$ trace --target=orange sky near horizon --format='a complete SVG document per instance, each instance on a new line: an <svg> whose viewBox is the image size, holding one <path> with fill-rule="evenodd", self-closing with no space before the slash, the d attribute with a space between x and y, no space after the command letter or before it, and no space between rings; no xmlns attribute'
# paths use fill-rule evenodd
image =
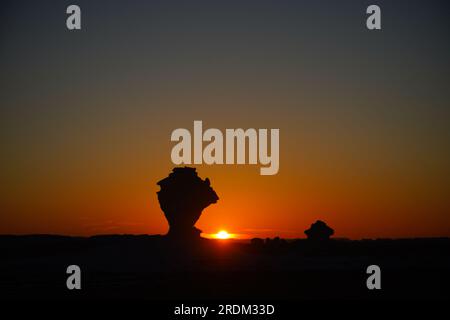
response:
<svg viewBox="0 0 450 320"><path fill-rule="evenodd" d="M449 236L448 206L441 171L431 175L434 164L421 159L420 165L428 165L429 170L422 173L417 171L418 164L403 163L398 154L378 159L369 154L349 155L343 143L339 152L324 156L331 148L321 143L308 148L305 140L300 150L296 150L294 141L287 139L288 130L281 128L280 171L276 176L260 176L259 165L196 165L200 178L209 178L220 199L205 210L197 225L205 233L215 233L223 229L242 238L281 236L287 238L304 237L303 231L317 219L323 220L336 230L335 236L354 238ZM108 234L113 233L154 234L167 232L167 224L157 201L156 192L160 189L155 183L168 175L174 166L170 162L170 149L172 144L166 131L166 138L160 137L162 158L155 159L150 151L125 143L120 147L116 141L104 150L106 143L93 143L94 150L77 151L76 159L68 149L60 153L65 160L44 154L30 163L15 163L17 171L10 171L8 187L3 186L2 195L11 195L2 201L7 215L1 215L0 233L48 233L78 235ZM140 154L122 152L123 147L142 150ZM347 164L350 160L353 164L350 169ZM27 173L20 177L19 172Z"/></svg>

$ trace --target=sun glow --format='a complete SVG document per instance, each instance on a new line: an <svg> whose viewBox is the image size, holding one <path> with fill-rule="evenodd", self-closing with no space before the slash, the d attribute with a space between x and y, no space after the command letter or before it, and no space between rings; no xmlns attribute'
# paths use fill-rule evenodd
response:
<svg viewBox="0 0 450 320"><path fill-rule="evenodd" d="M215 233L215 238L220 239L228 239L232 236L227 232L228 231L223 230L219 231L216 235Z"/></svg>

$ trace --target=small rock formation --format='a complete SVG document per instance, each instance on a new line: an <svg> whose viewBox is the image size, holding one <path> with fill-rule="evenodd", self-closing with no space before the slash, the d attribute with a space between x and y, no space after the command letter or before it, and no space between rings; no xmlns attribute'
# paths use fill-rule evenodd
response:
<svg viewBox="0 0 450 320"><path fill-rule="evenodd" d="M160 206L169 224L169 231L167 235L172 238L185 239L195 239L200 237L201 230L194 227L195 224L200 217L203 210L211 204L216 203L219 198L215 192L210 186L210 182L207 177L204 181L198 176L195 168L185 167L177 167L171 172L167 178L163 179L157 183L162 189L157 193Z"/></svg>
<svg viewBox="0 0 450 320"><path fill-rule="evenodd" d="M329 240L330 236L334 235L334 230L331 228L324 222L320 220L318 220L314 223L313 223L309 229L304 231L308 239L313 240Z"/></svg>

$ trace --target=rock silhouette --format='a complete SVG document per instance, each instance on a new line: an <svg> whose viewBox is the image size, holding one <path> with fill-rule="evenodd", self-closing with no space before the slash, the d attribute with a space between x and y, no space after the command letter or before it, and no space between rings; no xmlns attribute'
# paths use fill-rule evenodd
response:
<svg viewBox="0 0 450 320"><path fill-rule="evenodd" d="M169 231L167 235L172 238L186 239L199 238L202 231L194 227L195 224L200 217L204 209L219 199L215 191L211 188L209 179L202 180L198 175L195 168L185 167L177 167L171 172L167 178L161 180L157 183L162 189L157 193L160 206L164 213L169 225Z"/></svg>
<svg viewBox="0 0 450 320"><path fill-rule="evenodd" d="M304 231L308 239L313 240L327 240L334 234L334 230L331 228L324 222L320 220L317 220L316 222L312 224L310 228Z"/></svg>

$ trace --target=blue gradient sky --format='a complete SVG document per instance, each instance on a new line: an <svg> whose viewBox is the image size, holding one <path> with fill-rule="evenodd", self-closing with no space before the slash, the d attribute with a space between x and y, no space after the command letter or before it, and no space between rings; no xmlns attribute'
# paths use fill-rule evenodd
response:
<svg viewBox="0 0 450 320"><path fill-rule="evenodd" d="M365 9L372 1L310 1L127 1L76 1L82 10L82 31L69 32L65 27L65 9L72 1L5 1L0 14L1 157L0 233L54 233L77 234L114 233L164 233L168 229L156 199L156 182L168 174L173 166L170 157L172 130L183 127L192 129L193 120L202 120L205 128L280 128L280 173L272 177L259 176L259 166L198 166L199 175L210 179L220 198L219 202L207 209L197 225L208 234L222 229L247 236L272 236L299 237L315 219L323 219L336 229L336 235L355 238L370 237L450 236L450 123L449 6L446 1L376 1L382 9L382 31L371 32L365 28Z"/></svg>

